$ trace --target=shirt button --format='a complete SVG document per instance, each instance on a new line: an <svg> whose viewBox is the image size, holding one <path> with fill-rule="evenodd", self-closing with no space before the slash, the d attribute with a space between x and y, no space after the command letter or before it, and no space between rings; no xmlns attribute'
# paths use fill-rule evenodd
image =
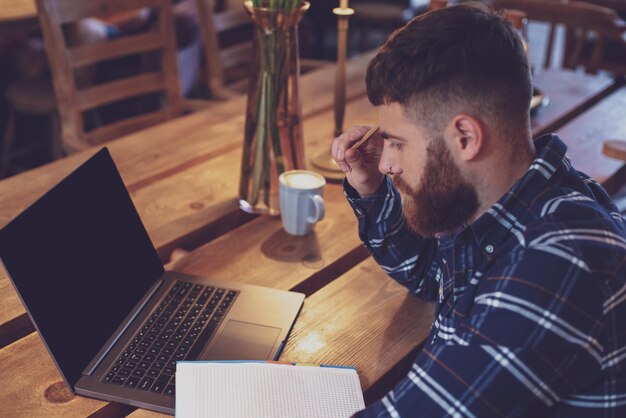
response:
<svg viewBox="0 0 626 418"><path fill-rule="evenodd" d="M485 251L489 254L493 254L494 250L494 246L492 245L488 245L485 247Z"/></svg>

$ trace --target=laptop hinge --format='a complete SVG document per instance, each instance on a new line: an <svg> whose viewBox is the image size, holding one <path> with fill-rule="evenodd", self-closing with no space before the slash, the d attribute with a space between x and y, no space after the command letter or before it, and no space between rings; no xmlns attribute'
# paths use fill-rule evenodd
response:
<svg viewBox="0 0 626 418"><path fill-rule="evenodd" d="M163 283L163 279L158 279L146 293L136 307L109 339L93 359L87 366L82 374L91 375L109 353L112 348L117 342L128 328L133 322L155 293Z"/></svg>

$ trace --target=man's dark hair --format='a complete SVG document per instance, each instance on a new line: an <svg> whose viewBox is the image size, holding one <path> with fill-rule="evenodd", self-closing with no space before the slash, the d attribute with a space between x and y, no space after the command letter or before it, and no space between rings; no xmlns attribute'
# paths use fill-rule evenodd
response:
<svg viewBox="0 0 626 418"><path fill-rule="evenodd" d="M408 114L425 125L429 131L440 132L451 117L460 112L464 112L487 121L501 133L511 134L522 129L528 131L529 105L532 93L529 62L519 35L505 19L482 6L463 4L428 13L415 18L392 34L368 66L366 81L369 100L375 106L397 102L403 105Z"/></svg>

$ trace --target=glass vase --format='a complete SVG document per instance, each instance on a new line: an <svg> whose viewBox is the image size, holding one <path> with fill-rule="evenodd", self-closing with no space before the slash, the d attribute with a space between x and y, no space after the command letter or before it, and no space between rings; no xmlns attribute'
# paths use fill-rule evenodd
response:
<svg viewBox="0 0 626 418"><path fill-rule="evenodd" d="M291 6L285 6L289 1L264 2L264 7L255 6L250 0L244 3L254 23L253 63L249 82L239 196L240 208L247 212L275 215L279 213L279 175L285 171L304 168L304 157L301 106L299 96L299 75L300 69L298 39L298 24L304 13L311 5L307 2L298 2ZM274 4L273 8L268 7L270 3ZM284 5L276 7L276 3Z"/></svg>

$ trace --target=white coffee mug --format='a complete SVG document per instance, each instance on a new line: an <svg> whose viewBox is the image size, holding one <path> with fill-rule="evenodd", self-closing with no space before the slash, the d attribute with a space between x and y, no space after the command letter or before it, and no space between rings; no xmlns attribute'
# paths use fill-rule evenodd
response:
<svg viewBox="0 0 626 418"><path fill-rule="evenodd" d="M315 224L324 218L325 213L325 209L323 197L323 188L326 183L324 177L317 173L311 171L301 170L293 170L282 173L279 178L280 189L280 210L283 226L288 234L301 236L311 233Z"/></svg>

